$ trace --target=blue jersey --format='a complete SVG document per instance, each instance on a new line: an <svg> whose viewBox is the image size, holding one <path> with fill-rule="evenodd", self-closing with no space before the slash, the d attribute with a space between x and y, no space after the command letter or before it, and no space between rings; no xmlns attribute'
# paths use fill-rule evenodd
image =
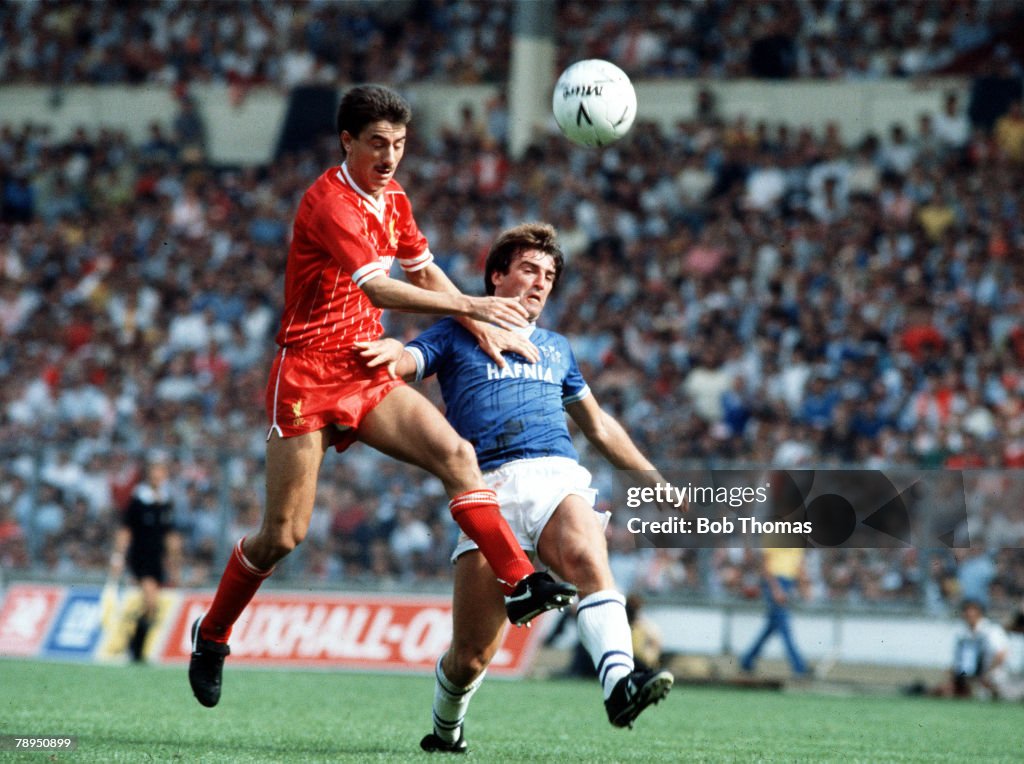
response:
<svg viewBox="0 0 1024 764"><path fill-rule="evenodd" d="M534 365L515 354L506 354L506 368L501 368L480 348L476 338L453 319L446 317L411 342L407 348L417 363L417 381L436 373L446 406L446 417L458 433L473 444L482 470L490 470L512 460L548 456L563 456L578 460L566 423L564 406L588 396L589 391L567 339L556 333L533 326L529 339L540 351L540 360Z"/></svg>

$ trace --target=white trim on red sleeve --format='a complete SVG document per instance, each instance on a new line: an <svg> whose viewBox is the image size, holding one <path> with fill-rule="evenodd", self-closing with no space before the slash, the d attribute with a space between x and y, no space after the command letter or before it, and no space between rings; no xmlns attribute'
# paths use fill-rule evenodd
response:
<svg viewBox="0 0 1024 764"><path fill-rule="evenodd" d="M351 276L353 282L357 287L361 287L366 283L376 277L387 274L383 264L377 261L365 265L356 270Z"/></svg>
<svg viewBox="0 0 1024 764"><path fill-rule="evenodd" d="M398 258L398 261L403 271L408 272L415 272L423 269L433 262L434 258L429 248L424 250L419 254L410 258Z"/></svg>

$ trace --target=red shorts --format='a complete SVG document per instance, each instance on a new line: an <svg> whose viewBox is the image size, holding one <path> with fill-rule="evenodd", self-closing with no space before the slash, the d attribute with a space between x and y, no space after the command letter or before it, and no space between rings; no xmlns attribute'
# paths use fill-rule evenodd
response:
<svg viewBox="0 0 1024 764"><path fill-rule="evenodd" d="M268 436L275 430L283 437L291 437L327 428L332 444L340 453L357 440L357 430L365 416L377 406L391 390L405 383L388 375L385 365L371 370L357 354L345 352L323 352L283 347L276 355L269 377L265 400L270 429Z"/></svg>

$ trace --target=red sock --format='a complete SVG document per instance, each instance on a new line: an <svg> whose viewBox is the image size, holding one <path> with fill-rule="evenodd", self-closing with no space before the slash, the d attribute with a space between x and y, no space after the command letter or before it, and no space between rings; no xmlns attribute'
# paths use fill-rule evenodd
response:
<svg viewBox="0 0 1024 764"><path fill-rule="evenodd" d="M264 580L271 574L273 570L262 571L256 568L245 556L242 550L243 537L235 546L224 571L212 604L202 620L200 631L202 638L217 642L227 643L234 624L249 603Z"/></svg>
<svg viewBox="0 0 1024 764"><path fill-rule="evenodd" d="M449 504L451 514L462 530L476 543L508 594L512 592L516 583L534 571L533 566L519 544L507 522L501 514L495 492L489 489L479 489L464 492L452 498Z"/></svg>

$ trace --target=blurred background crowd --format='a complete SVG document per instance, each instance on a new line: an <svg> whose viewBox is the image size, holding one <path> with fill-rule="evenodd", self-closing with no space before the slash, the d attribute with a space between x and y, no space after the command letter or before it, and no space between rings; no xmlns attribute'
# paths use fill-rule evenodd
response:
<svg viewBox="0 0 1024 764"><path fill-rule="evenodd" d="M629 23L626 4L559 3L566 59L597 55L618 59L632 75L757 76L759 40L782 35L793 49L784 76L872 77L936 72L985 46L1009 87L994 108L979 109L973 90L950 90L943 108L850 145L838 123L816 133L794 119L755 123L718 115L713 85L702 91L695 118L667 130L640 122L623 142L599 152L572 148L558 135L540 135L520 160L506 153L508 114L501 98L428 140L413 129L400 173L437 260L465 291L482 292L481 260L499 229L533 218L555 223L568 259L567 272L542 321L568 335L593 391L660 467L818 467L991 469L968 499L972 550L812 550L812 601L943 610L968 595L1008 611L1024 592L1024 206L1024 136L1019 55L1001 42L1010 3L692 3L653 3L642 30ZM7 82L160 82L180 88L181 113L139 143L114 130L80 130L60 141L43 125L0 125L0 568L49 575L102 575L118 513L154 450L170 456L177 515L187 544L183 584L206 585L229 543L259 522L262 498L263 394L281 305L283 269L294 208L310 181L339 158L334 137L256 168L217 167L204 161L203 120L188 97L189 81L293 84L313 80L501 79L508 11L503 3L393 2L403 13L370 15L358 4L255 4L242 11L215 3L0 4L0 78ZM282 571L284 580L398 587L447 580L452 524L439 483L358 446L325 462L311 535ZM612 563L622 589L657 595L756 599L759 573L750 550L634 550L633 536L612 520ZM427 325L422 318L391 315L387 332L406 340ZM585 462L607 487L610 471L580 442Z"/></svg>
<svg viewBox="0 0 1024 764"><path fill-rule="evenodd" d="M378 81L398 84L435 80L462 82L505 82L509 77L511 4L500 0L387 0L375 2L278 2L267 0L246 3L196 2L77 3L43 0L0 5L0 81L48 84L224 82L243 87L267 83L287 88L311 82ZM972 71L982 53L995 46L1019 53L1023 44L1021 8L1015 3L986 0L920 0L913 2L845 2L841 0L767 0L763 2L639 0L562 0L558 3L557 42L561 66L583 58L604 58L618 62L634 77L884 78Z"/></svg>

